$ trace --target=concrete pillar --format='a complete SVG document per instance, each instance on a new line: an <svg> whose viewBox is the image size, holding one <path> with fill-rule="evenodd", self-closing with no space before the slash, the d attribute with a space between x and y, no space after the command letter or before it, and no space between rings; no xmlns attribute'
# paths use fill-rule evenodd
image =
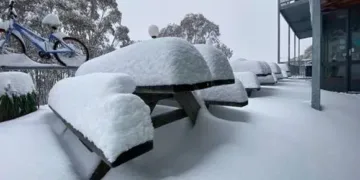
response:
<svg viewBox="0 0 360 180"><path fill-rule="evenodd" d="M310 0L311 13L312 17L312 38L313 43L312 50L312 89L311 104L312 108L316 109L317 110L321 110L321 100L320 79L320 74L321 52L321 41L322 25L321 8L321 4L320 0Z"/></svg>

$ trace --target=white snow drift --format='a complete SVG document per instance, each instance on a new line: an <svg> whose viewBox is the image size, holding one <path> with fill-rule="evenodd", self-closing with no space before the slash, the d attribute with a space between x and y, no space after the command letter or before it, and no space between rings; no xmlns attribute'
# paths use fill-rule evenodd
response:
<svg viewBox="0 0 360 180"><path fill-rule="evenodd" d="M49 66L49 64L43 64L32 61L29 57L24 54L1 54L0 57L0 67L3 66L19 67L19 66L23 67L36 66ZM51 64L51 66L59 66L61 65Z"/></svg>
<svg viewBox="0 0 360 180"><path fill-rule="evenodd" d="M0 142L1 146L0 151L1 158L0 167L0 175L1 179L12 180L24 179L29 180L75 180L79 179L70 160L58 141L51 129L47 124L32 124L27 121L11 121L4 123L0 123ZM23 123L29 123L26 125Z"/></svg>
<svg viewBox="0 0 360 180"><path fill-rule="evenodd" d="M12 95L25 95L29 93L31 93L35 91L35 86L30 75L20 72L0 72L0 96L5 94Z"/></svg>
<svg viewBox="0 0 360 180"><path fill-rule="evenodd" d="M211 81L212 78L211 73L203 57L195 47L187 41L180 38L168 37L164 38L153 39L133 44L96 58L89 61L80 66L76 74L77 76L96 72L118 72L128 74L134 78L137 86L173 85L192 84Z"/></svg>
<svg viewBox="0 0 360 180"><path fill-rule="evenodd" d="M232 84L220 86L215 86L210 88L204 89L198 91L201 97L206 101L226 102L235 103L242 103L248 101L248 97L245 89L242 83L236 78L235 79L235 84Z"/></svg>
<svg viewBox="0 0 360 180"><path fill-rule="evenodd" d="M208 44L198 44L194 46L197 48L197 49L202 55L207 63L212 75L212 80L225 80L234 79L234 75L232 69L226 56L219 50L213 46Z"/></svg>
<svg viewBox="0 0 360 180"><path fill-rule="evenodd" d="M59 81L51 90L49 94L49 105L54 109L69 123L76 129L81 132L100 149L104 152L105 157L112 163L122 152L126 151L135 146L146 142L153 139L153 135L154 131L151 120L149 107L137 96L132 94L123 94L126 93L132 93L135 89L135 84L128 75L113 73L96 73L92 74L69 78Z"/></svg>

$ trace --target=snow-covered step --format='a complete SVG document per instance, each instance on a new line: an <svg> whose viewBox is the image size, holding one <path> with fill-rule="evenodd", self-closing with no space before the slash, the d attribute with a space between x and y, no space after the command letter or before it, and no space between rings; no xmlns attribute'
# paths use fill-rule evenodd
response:
<svg viewBox="0 0 360 180"><path fill-rule="evenodd" d="M115 167L151 150L153 146L152 140L153 140L154 129L151 121L150 112L150 108L137 96L132 94L136 87L135 83L130 76L124 74L114 73L93 73L91 74L64 79L55 84L49 94L49 107L62 119L64 123L91 151L96 153L102 160L97 169L92 176L98 178L103 176L109 171L110 167Z"/></svg>

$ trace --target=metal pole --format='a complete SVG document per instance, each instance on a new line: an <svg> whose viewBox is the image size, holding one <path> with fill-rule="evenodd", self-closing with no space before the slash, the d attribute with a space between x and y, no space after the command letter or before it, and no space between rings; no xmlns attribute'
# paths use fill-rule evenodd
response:
<svg viewBox="0 0 360 180"><path fill-rule="evenodd" d="M312 50L312 89L311 104L312 108L316 109L317 110L321 110L321 100L320 79L320 74L321 52L321 40L322 26L321 9L321 5L320 0L310 0L311 14L312 18L312 34L313 40L312 38L313 43Z"/></svg>
<svg viewBox="0 0 360 180"><path fill-rule="evenodd" d="M300 47L301 43L300 45L300 37L298 40L298 57L299 59L301 54L300 49L301 51Z"/></svg>
<svg viewBox="0 0 360 180"><path fill-rule="evenodd" d="M296 55L296 44L297 46L296 41L296 36L294 31L294 60L297 60Z"/></svg>
<svg viewBox="0 0 360 180"><path fill-rule="evenodd" d="M290 58L291 60L290 55L290 47L291 49L290 45L291 47L290 43L291 45L290 34L290 25L288 28L288 62L290 65Z"/></svg>
<svg viewBox="0 0 360 180"><path fill-rule="evenodd" d="M277 29L278 27L277 32L278 30L277 35L278 40L277 45L277 62L280 63L280 52L281 54L280 49L281 40L280 33L280 0L278 0L278 13L277 11L278 15L277 13L278 16L277 23L278 26Z"/></svg>

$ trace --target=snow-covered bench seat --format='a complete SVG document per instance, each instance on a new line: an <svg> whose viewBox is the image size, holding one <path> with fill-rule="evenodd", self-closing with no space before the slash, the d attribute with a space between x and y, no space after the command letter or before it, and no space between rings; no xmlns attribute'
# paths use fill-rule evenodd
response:
<svg viewBox="0 0 360 180"><path fill-rule="evenodd" d="M137 96L132 94L136 87L134 82L129 75L115 73L95 73L86 75L68 78L60 81L54 85L49 94L49 106L52 110L79 139L90 151L96 153L102 160L90 179L101 179L109 170L149 151L153 148L153 139L154 129L151 120L149 107Z"/></svg>
<svg viewBox="0 0 360 180"><path fill-rule="evenodd" d="M242 83L236 78L235 79L235 83L233 84L218 86L200 90L198 92L200 96L205 102L206 106L215 105L231 106L242 107L248 105L248 97L245 89Z"/></svg>
<svg viewBox="0 0 360 180"><path fill-rule="evenodd" d="M234 74L235 78L239 79L244 86L246 90L248 96L249 98L254 90L255 90L259 91L261 88L260 83L256 75L252 72L235 72Z"/></svg>
<svg viewBox="0 0 360 180"><path fill-rule="evenodd" d="M234 74L227 58L222 52L213 46L208 44L197 44L195 46L202 55L207 63L211 73L212 77L212 83L213 87L205 89L199 90L202 97L207 105L217 105L234 106L241 107L247 105L248 103L246 92L241 82L238 80L235 81Z"/></svg>
<svg viewBox="0 0 360 180"><path fill-rule="evenodd" d="M24 123L15 120L0 124L0 142L1 146L0 151L0 179L5 180L73 180L77 180L79 179L69 158L51 129L47 124L35 123L37 124Z"/></svg>
<svg viewBox="0 0 360 180"><path fill-rule="evenodd" d="M277 79L279 80L283 79L283 78L282 74L281 69L277 64L278 63L272 62L267 62L271 69L272 73L274 73Z"/></svg>
<svg viewBox="0 0 360 180"><path fill-rule="evenodd" d="M258 78L260 82L261 85L273 85L277 83L277 81L272 73L271 69L268 63L263 61L259 61L259 62L264 70L265 74L266 74L268 75L264 76L259 77L258 75Z"/></svg>
<svg viewBox="0 0 360 180"><path fill-rule="evenodd" d="M150 107L151 112L159 101L164 99L173 98L181 105L182 109L177 109L176 111L163 114L153 118L160 119L165 123L155 124L154 127L158 127L183 118L187 116L195 123L200 106L191 91L207 88L212 86L212 76L208 66L204 58L194 45L180 38L169 37L165 37L139 42L128 46L96 58L81 65L76 73L77 76L98 72L125 73L131 76L134 80L137 86L134 93L143 99Z"/></svg>

